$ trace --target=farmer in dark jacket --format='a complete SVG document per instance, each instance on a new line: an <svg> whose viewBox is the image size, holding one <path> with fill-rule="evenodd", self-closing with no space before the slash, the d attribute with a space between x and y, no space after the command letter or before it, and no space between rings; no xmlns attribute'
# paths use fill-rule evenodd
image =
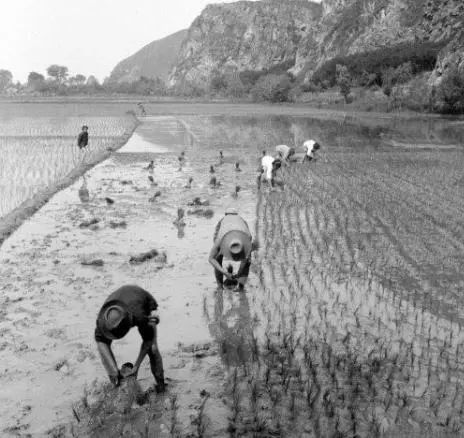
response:
<svg viewBox="0 0 464 438"><path fill-rule="evenodd" d="M119 385L122 377L111 348L112 341L123 338L132 327L137 327L142 338L142 342L139 354L131 370L124 377L132 376L136 377L140 366L147 354L150 361L151 369L156 381L156 392L164 392L165 388L163 364L157 343L157 326L159 322L159 318L156 312L158 306L156 301L150 293L135 285L125 285L109 295L98 314L95 332L95 338L102 362L111 381L115 386Z"/></svg>
<svg viewBox="0 0 464 438"><path fill-rule="evenodd" d="M88 144L88 126L84 125L83 127L82 125L82 131L79 133L77 143L79 148L81 149L85 148Z"/></svg>

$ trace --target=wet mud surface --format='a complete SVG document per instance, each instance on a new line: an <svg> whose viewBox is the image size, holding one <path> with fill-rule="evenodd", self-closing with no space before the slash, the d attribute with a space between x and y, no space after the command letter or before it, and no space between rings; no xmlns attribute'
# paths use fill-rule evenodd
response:
<svg viewBox="0 0 464 438"><path fill-rule="evenodd" d="M212 342L212 336L203 315L204 306L214 303L215 281L207 257L211 247L214 227L228 205L237 205L245 218L254 226L254 196L250 177L251 163L243 163L242 174L235 173L232 163L241 158L235 152L223 150L230 162L216 167L216 175L222 182L221 189L210 189L208 167L218 162L218 151L197 143L180 123L170 118L158 118L141 126L127 145L109 159L87 173L87 185L90 196L89 203L81 203L78 196L81 180L58 194L3 245L1 255L2 294L1 353L4 358L0 376L2 386L0 416L11 433L40 434L70 417L72 402L77 401L94 379L105 380L104 371L97 358L93 337L96 313L108 294L122 284L137 284L152 292L160 306L159 345L165 361L166 375L188 387L194 397L199 397L193 383L201 374L207 381L202 365L193 353L178 355L178 343L188 346ZM180 229L173 224L179 207L184 207L196 197L209 200L215 217L209 218L185 216L186 225ZM131 333L123 340L115 343L115 353L119 363L135 360L139 346L138 333ZM167 253L167 261L147 260L141 263L130 263L131 257L154 249ZM154 382L146 362L138 377L148 387ZM243 188L237 201L230 195L237 181ZM181 151L186 152L186 161L180 171L178 157ZM81 262L101 260L103 266L84 266ZM144 169L150 160L156 161L153 173ZM148 201L155 191L162 191L154 203ZM193 177L192 189L184 189L189 177ZM104 197L110 197L115 203L109 206ZM150 138L145 141L144 132L150 133ZM147 176L153 176L156 186L150 181ZM114 227L123 221L126 225ZM79 226L86 222L93 225Z"/></svg>
<svg viewBox="0 0 464 438"><path fill-rule="evenodd" d="M461 331L463 239L461 218L463 150L460 146L462 131L424 123L382 127L365 126L352 120L336 121L281 117L260 118L184 116L147 118L124 148L88 173L89 203L79 202L80 181L57 195L4 243L1 252L1 322L0 414L6 435L43 435L55 425L66 424L52 433L103 436L139 436L145 432L161 436L203 436L228 436L419 436L460 436L463 418L462 373L464 335ZM96 315L107 294L123 284L135 283L152 292L160 305L159 343L170 388L165 396L149 393L146 404L131 403L131 384L117 391L104 386L104 371L96 355L93 336ZM226 207L234 205L248 221L260 244L244 295L228 290L217 294L211 267L207 263L214 227ZM262 150L284 143L297 147L307 138L316 138L323 146L319 160L303 166L298 162L280 172L278 189L255 192L257 162ZM118 363L135 360L139 345L138 333L132 333L114 346ZM196 197L209 202L213 218L185 214L183 228L174 225L180 207L186 210ZM148 391L154 382L146 362L138 375L141 391ZM130 259L155 249L167 258L154 257L131 264ZM211 188L209 166L214 165L219 187ZM225 161L219 166L219 150L224 151ZM143 169L154 159L154 172ZM233 196L235 185L242 187L237 198ZM241 173L234 170L234 162L240 161ZM177 159L185 150L185 162Z"/></svg>

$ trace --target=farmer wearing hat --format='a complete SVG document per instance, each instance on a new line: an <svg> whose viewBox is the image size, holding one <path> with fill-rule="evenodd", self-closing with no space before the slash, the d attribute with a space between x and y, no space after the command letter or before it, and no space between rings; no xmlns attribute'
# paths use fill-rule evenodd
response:
<svg viewBox="0 0 464 438"><path fill-rule="evenodd" d="M111 381L115 386L119 385L122 377L111 348L112 341L123 338L131 328L136 326L142 338L142 343L139 354L131 370L123 377L136 376L143 359L148 355L152 372L155 378L157 392L164 392L165 388L163 365L162 360L157 344L157 331L156 327L159 322L159 318L156 312L158 306L156 301L150 293L135 285L125 285L109 295L98 314L95 332L95 337L102 362Z"/></svg>
<svg viewBox="0 0 464 438"><path fill-rule="evenodd" d="M248 225L244 219L239 215L235 209L230 208L226 210L224 218L217 224L214 236L214 244L209 256L209 261L215 270L215 275L218 287L222 289L224 282L224 276L228 282L236 283L238 290L242 291L247 280L251 263L252 241L252 237ZM240 265L236 274L233 274L233 268L230 264L226 269L223 266L223 260L228 260L236 262L240 261Z"/></svg>

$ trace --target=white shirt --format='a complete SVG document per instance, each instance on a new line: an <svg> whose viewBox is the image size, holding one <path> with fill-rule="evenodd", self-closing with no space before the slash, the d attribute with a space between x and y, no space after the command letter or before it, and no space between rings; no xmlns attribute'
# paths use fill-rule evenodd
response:
<svg viewBox="0 0 464 438"><path fill-rule="evenodd" d="M279 145L277 146L276 147L276 152L283 158L281 159L286 159L288 156L291 148L286 145Z"/></svg>
<svg viewBox="0 0 464 438"><path fill-rule="evenodd" d="M306 151L306 155L313 157L314 153L314 147L316 143L316 141L312 140L308 140L303 143L303 147L304 147Z"/></svg>
<svg viewBox="0 0 464 438"><path fill-rule="evenodd" d="M267 155L262 158L261 163L263 169L267 180L271 180L272 178L272 167L273 163L275 160L272 156L268 155Z"/></svg>

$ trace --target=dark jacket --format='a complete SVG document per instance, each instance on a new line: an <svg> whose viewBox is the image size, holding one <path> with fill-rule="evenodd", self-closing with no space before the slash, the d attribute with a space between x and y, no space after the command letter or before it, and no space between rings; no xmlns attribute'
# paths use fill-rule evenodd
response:
<svg viewBox="0 0 464 438"><path fill-rule="evenodd" d="M77 142L80 149L81 148L86 147L88 144L88 132L83 131L79 133Z"/></svg>

